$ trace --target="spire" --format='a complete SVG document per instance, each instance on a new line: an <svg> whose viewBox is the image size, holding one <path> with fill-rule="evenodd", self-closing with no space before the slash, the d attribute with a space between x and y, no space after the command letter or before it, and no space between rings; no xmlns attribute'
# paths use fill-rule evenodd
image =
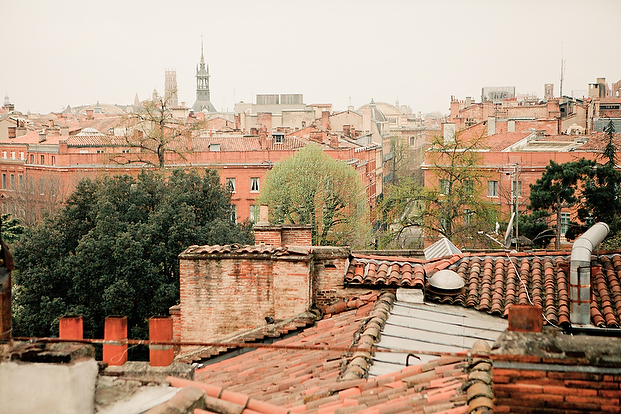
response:
<svg viewBox="0 0 621 414"><path fill-rule="evenodd" d="M201 61L200 59L201 66L203 66L205 65L204 54L203 40L203 36L201 34Z"/></svg>
<svg viewBox="0 0 621 414"><path fill-rule="evenodd" d="M216 111L213 105L210 101L209 77L209 70L204 58L204 51L203 38L201 35L201 59L199 65L197 65L196 82L197 80L196 100L192 108L194 112L216 112Z"/></svg>

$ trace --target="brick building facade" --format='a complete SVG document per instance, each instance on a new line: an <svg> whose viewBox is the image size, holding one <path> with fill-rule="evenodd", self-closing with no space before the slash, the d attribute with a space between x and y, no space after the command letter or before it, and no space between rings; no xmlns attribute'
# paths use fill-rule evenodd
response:
<svg viewBox="0 0 621 414"><path fill-rule="evenodd" d="M145 163L118 163L119 158L138 160L146 155L139 149L127 146L123 136L127 131L122 117L91 114L74 120L63 118L49 121L47 128L0 141L0 196L3 201L1 207L3 212L10 212L31 221L37 219L42 211L50 210L69 195L81 178L115 174L137 174L145 167ZM369 206L374 206L377 193L376 162L382 149L374 144L362 145L349 138L314 127L309 127L309 136L305 137L285 129L271 130L253 130L246 134L231 128L231 123L218 117L204 122L211 128L221 128L225 131L212 129L191 131L190 135L180 137L165 156L166 168L212 168L218 170L222 183L232 192L232 202L235 206L235 220L257 220L258 208L255 201L259 194L267 172L281 159L292 156L297 150L312 142L322 145L325 152L333 158L345 161L358 171L367 193Z"/></svg>

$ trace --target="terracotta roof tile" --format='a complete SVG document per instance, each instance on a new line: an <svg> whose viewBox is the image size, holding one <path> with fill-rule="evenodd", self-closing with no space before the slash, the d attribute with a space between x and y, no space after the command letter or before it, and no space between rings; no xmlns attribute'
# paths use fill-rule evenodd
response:
<svg viewBox="0 0 621 414"><path fill-rule="evenodd" d="M469 393L478 395L490 395L490 384L468 375L477 369L473 360L466 355L454 357L442 357L425 364L406 367L399 371L373 378L366 378L370 355L364 351L353 351L350 356L339 351L309 350L288 350L272 348L263 348L209 365L196 371L198 386L206 391L209 396L237 405L236 409L260 413L328 413L410 412L414 406L433 411L466 412L468 407L467 388L478 382L484 383ZM393 293L385 293L377 297L371 293L359 298L376 299L372 309L367 305L365 315L359 315L358 311L350 310L324 320L292 337L281 340L278 344L323 345L366 348L373 346L396 298ZM175 386L196 385L190 380L168 379ZM490 364L486 368L489 375Z"/></svg>
<svg viewBox="0 0 621 414"><path fill-rule="evenodd" d="M356 254L352 256L344 278L345 284L393 287L412 287L425 288L426 278L441 269L446 268L456 271L464 280L465 288L456 294L439 294L426 289L426 298L432 301L469 307L495 315L507 317L509 307L513 304L527 304L531 302L542 307L545 324L570 325L569 274L570 251L550 252L540 251L508 255L502 251L482 254L468 253L431 260L410 259L397 257L365 256ZM617 252L603 252L600 256L593 258L593 294L591 306L591 316L593 324L600 327L617 328L621 325L621 254Z"/></svg>
<svg viewBox="0 0 621 414"><path fill-rule="evenodd" d="M492 408L491 367L487 358L453 357L443 357L422 365L406 367L399 371L378 377L349 380L337 380L342 363L342 356L333 355L330 370L319 373L315 370L326 365L320 363L322 351L298 351L267 349L261 349L197 370L197 382L168 377L168 381L175 387L192 386L204 389L209 397L208 409L215 413L223 414L231 411L253 413L371 413L424 412L464 413L473 411L478 407ZM260 375L240 377L235 370L243 366L253 366ZM476 343L471 352L483 355L489 355L489 344ZM307 337L313 337L320 330L330 329L326 323L322 328L318 325L305 331ZM348 326L351 316L343 314L341 319L335 319L335 325ZM381 314L388 303L380 297L374 313ZM296 343L296 338L290 338L281 342ZM308 362L302 368L297 365L301 360ZM351 329L347 337L351 340Z"/></svg>
<svg viewBox="0 0 621 414"><path fill-rule="evenodd" d="M242 246L234 244L232 245L206 245L202 246L194 245L188 247L179 255L200 255L223 254L267 254L279 256L286 255L307 255L310 253L310 249L298 246L276 247L268 245L244 245Z"/></svg>

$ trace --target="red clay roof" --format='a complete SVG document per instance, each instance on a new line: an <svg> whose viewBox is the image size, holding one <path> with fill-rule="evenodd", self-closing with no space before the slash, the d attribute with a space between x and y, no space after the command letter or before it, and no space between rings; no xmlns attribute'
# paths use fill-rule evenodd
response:
<svg viewBox="0 0 621 414"><path fill-rule="evenodd" d="M419 411L446 413L466 413L478 404L484 407L492 408L492 392L488 382L476 378L491 377L489 360L482 358L470 358L466 355L441 357L425 364L407 367L393 373L372 378L361 378L366 375L365 361L370 360L370 354L361 349L350 354L335 350L324 350L263 348L196 370L196 382L171 378L167 378L173 386L196 386L206 391L209 412L225 413L218 408L224 404L238 412L273 413L390 413ZM337 347L370 348L375 343L395 298L393 293L384 293L376 301L321 321L294 337L279 341L273 345L301 345L323 347ZM475 353L489 353L489 347L480 347Z"/></svg>
<svg viewBox="0 0 621 414"><path fill-rule="evenodd" d="M465 287L459 294L439 294L426 289L427 300L470 307L490 314L506 317L511 304L533 304L541 306L546 319L543 324L569 325L569 262L570 252L547 252L523 253L516 254L494 253L486 255L478 254L462 254L427 262L423 264L394 261L377 256L373 259L352 257L345 276L345 282L352 285L367 285L393 287L404 286L426 288L425 278L442 269L447 268L455 271L464 279ZM591 303L591 319L595 326L614 328L621 326L621 255L616 252L603 256L593 257L592 265L594 269L593 292Z"/></svg>
<svg viewBox="0 0 621 414"><path fill-rule="evenodd" d="M209 151L210 144L220 144L220 151L261 151L260 140L258 136L227 136L222 134L209 137L198 137L193 139L193 145L196 151ZM266 141L268 150L294 150L304 147L307 143L295 137L284 136L282 144L275 144L273 137L267 137Z"/></svg>
<svg viewBox="0 0 621 414"><path fill-rule="evenodd" d="M516 132L505 132L503 133L495 134L485 139L483 146L489 147L490 151L501 151L510 146L530 135L532 133Z"/></svg>

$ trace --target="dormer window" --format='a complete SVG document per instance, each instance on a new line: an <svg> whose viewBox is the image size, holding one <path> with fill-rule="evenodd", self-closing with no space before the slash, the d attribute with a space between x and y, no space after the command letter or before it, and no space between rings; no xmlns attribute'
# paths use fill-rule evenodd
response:
<svg viewBox="0 0 621 414"><path fill-rule="evenodd" d="M275 134L273 135L274 139L274 143L277 144L282 144L284 139L284 135L280 134Z"/></svg>
<svg viewBox="0 0 621 414"><path fill-rule="evenodd" d="M218 152L222 149L220 149L220 144L210 144L209 147L210 151L213 152Z"/></svg>

